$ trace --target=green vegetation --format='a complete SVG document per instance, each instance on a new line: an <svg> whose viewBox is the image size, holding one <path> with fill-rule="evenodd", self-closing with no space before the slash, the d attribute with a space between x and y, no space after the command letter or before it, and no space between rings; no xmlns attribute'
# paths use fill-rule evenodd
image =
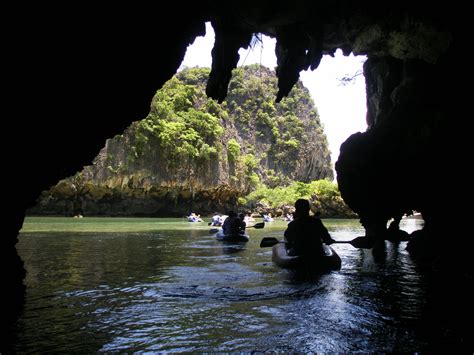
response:
<svg viewBox="0 0 474 355"><path fill-rule="evenodd" d="M208 161L217 156L219 149L219 139L223 132L220 121L223 112L217 104L212 99L208 99L206 104L207 112L195 106L199 97L197 86L185 84L175 76L158 91L153 100L150 113L147 118L135 124L135 140L129 147L135 154L136 158L146 153L146 147L159 147L163 159L169 168L177 167L183 160ZM195 73L190 73L189 81L199 80L199 74L204 74L205 70Z"/></svg>
<svg viewBox="0 0 474 355"><path fill-rule="evenodd" d="M202 213L211 212L223 206L234 205L238 202L246 206L262 204L274 209L293 204L298 197L312 198L316 196L329 205L341 200L336 186L330 182L333 176L327 140L320 123L319 115L307 89L298 81L289 96L276 105L277 79L273 71L265 67L256 64L234 69L226 100L220 104L206 96L205 91L210 68L184 68L155 93L147 117L130 125L124 133L108 140L92 165L84 168L81 183L71 178L44 195L43 206L53 203L60 210L62 202L74 200L76 205L96 206L98 213L108 214L116 201L121 201L117 213L134 210L135 215L148 214L152 211L163 211L169 216L173 207L176 215L181 205L186 214L191 204ZM68 185L74 186L73 197L64 195ZM101 202L108 210L102 212Z"/></svg>
<svg viewBox="0 0 474 355"><path fill-rule="evenodd" d="M259 205L265 206L269 209L276 210L282 210L290 206L293 206L295 201L300 198L308 199L311 203L314 211L319 211L324 216L355 217L354 213L345 205L340 195L337 184L324 179L310 182L311 183L293 182L287 186L281 186L273 188L269 188L265 185L261 185L256 189L245 197L239 198L239 203L248 208Z"/></svg>
<svg viewBox="0 0 474 355"><path fill-rule="evenodd" d="M228 184L246 194L262 183L272 187L300 180L306 182L323 177L333 178L327 140L321 128L317 111L307 89L298 83L290 95L279 104L274 104L277 88L277 79L272 71L257 64L235 69L229 85L229 95L222 105L204 95L209 73L209 68L185 68L166 83L154 96L149 114L146 118L131 125L124 135L112 139L108 146L124 150L123 154L106 153L109 173L118 176L136 175L140 171L140 179L160 175L170 181L179 181L188 184L190 179L208 173L219 161L223 167L228 167ZM313 155L319 169L312 176L302 172L306 166L295 164L304 155Z"/></svg>
<svg viewBox="0 0 474 355"><path fill-rule="evenodd" d="M240 155L240 144L233 138L229 140L227 144L228 158L229 162L236 162Z"/></svg>

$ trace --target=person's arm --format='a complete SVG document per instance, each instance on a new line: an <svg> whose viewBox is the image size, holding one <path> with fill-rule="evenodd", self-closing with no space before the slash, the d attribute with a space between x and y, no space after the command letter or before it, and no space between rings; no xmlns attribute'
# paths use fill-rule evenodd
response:
<svg viewBox="0 0 474 355"><path fill-rule="evenodd" d="M230 217L227 217L224 221L222 225L222 229L224 233L225 234L229 234L230 230L229 232L230 221Z"/></svg>
<svg viewBox="0 0 474 355"><path fill-rule="evenodd" d="M240 233L245 233L246 226L246 222L242 220L240 223Z"/></svg>
<svg viewBox="0 0 474 355"><path fill-rule="evenodd" d="M335 242L335 241L330 235L327 229L319 218L316 218L321 234L320 233L322 241L326 244L329 245Z"/></svg>
<svg viewBox="0 0 474 355"><path fill-rule="evenodd" d="M294 223L292 222L290 222L287 227L287 228L284 233L284 238L286 242L286 245L287 249L292 247L294 245L295 237L295 232Z"/></svg>

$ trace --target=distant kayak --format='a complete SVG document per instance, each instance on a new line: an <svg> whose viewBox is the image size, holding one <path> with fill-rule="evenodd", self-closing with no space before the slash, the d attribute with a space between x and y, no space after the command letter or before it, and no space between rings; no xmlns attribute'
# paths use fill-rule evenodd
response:
<svg viewBox="0 0 474 355"><path fill-rule="evenodd" d="M273 222L274 220L271 216L265 215L263 217L263 221L266 222Z"/></svg>
<svg viewBox="0 0 474 355"><path fill-rule="evenodd" d="M199 217L192 216L188 216L188 218L187 216L188 222L203 222L203 220Z"/></svg>
<svg viewBox="0 0 474 355"><path fill-rule="evenodd" d="M216 239L222 241L242 242L246 242L250 239L249 235L245 233L243 234L224 234L223 230L221 228L216 234Z"/></svg>
<svg viewBox="0 0 474 355"><path fill-rule="evenodd" d="M284 243L280 243L273 246L272 253L272 261L279 266L283 268L289 268L296 269L302 267L308 267L308 266L317 270L324 271L335 270L340 269L341 265L341 260L338 254L329 246L323 244L325 255L320 260L314 261L310 259L306 258L306 259L301 256L288 256Z"/></svg>

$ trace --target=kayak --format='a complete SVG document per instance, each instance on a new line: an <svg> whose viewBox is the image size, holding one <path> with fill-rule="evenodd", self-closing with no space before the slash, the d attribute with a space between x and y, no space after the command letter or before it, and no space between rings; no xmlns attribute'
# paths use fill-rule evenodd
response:
<svg viewBox="0 0 474 355"><path fill-rule="evenodd" d="M187 216L188 222L202 222L204 221L200 218L199 217Z"/></svg>
<svg viewBox="0 0 474 355"><path fill-rule="evenodd" d="M329 246L323 244L323 247L325 254L320 260L312 260L310 259L306 260L301 256L288 256L284 243L280 243L273 246L272 253L272 261L279 266L283 268L290 268L295 269L303 267L303 266L308 267L308 266L317 270L323 271L336 270L340 269L341 265L341 260L338 254Z"/></svg>
<svg viewBox="0 0 474 355"><path fill-rule="evenodd" d="M249 235L245 233L243 234L224 234L223 230L221 228L216 234L216 239L222 241L242 242L246 242L250 239Z"/></svg>

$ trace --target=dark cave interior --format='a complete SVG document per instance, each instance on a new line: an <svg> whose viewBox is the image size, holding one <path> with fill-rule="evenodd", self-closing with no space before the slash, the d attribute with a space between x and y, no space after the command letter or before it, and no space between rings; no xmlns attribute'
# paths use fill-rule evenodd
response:
<svg viewBox="0 0 474 355"><path fill-rule="evenodd" d="M382 238L389 219L413 210L421 212L425 221L425 228L419 233L424 241L414 253L419 255L428 249L439 273L439 287L446 302L458 302L457 311L470 304L467 283L473 283L470 262L472 240L458 225L452 227L446 215L463 216L460 202L470 195L470 181L466 182L462 172L467 160L467 150L463 133L466 99L461 84L469 82L463 45L468 32L463 29L466 9L431 4L427 6L391 2L382 4L363 1L298 1L294 2L248 1L222 4L212 0L186 5L168 4L166 10L147 7L129 9L126 5L103 8L84 7L71 9L59 9L43 5L33 5L27 9L12 9L13 19L7 44L8 53L4 66L7 72L7 115L4 131L14 133L4 147L6 195L2 252L3 285L6 292L2 303L3 333L2 350L8 350L10 327L22 305L24 269L15 247L26 209L31 206L42 191L91 162L105 140L120 132L133 121L146 116L153 93L175 73L183 58L187 47L196 37L204 34L206 21L211 21L216 33L212 69L206 93L220 102L225 98L231 71L238 62L238 48L248 46L253 33L263 33L277 39L279 92L276 101L287 95L303 70L310 68L316 70L322 56L342 49L344 53L365 54L368 58L364 68L367 91L367 132L351 135L343 145L336 166L339 186L344 200L359 215L368 237ZM456 253L446 253L449 241L463 244ZM453 297L462 293L465 301ZM471 347L464 338L462 347ZM468 334L461 326L460 334Z"/></svg>

